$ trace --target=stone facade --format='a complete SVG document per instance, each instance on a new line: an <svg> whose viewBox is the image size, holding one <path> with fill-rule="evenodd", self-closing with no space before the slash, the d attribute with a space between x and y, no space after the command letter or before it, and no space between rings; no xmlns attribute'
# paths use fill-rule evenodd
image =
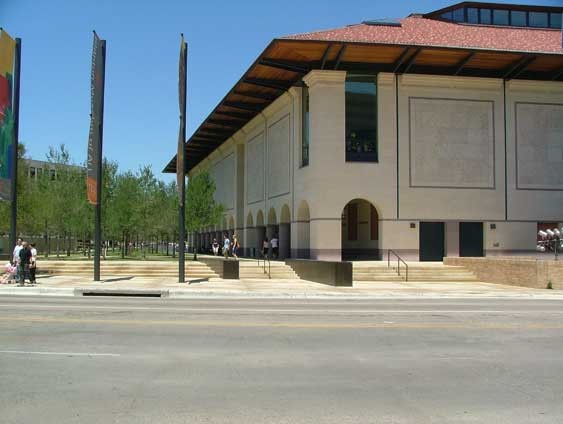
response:
<svg viewBox="0 0 563 424"><path fill-rule="evenodd" d="M309 91L309 164L301 167L302 101L301 87L292 87L192 170L191 176L205 169L210 170L218 185L216 197L228 209L223 224L189 236L206 247L223 230L236 231L245 254L254 256L261 247L263 239L277 234L280 240L280 257L340 260L345 248L380 251L392 249L411 261L419 258L421 222L434 221L444 222L444 254L449 257L459 256L459 222L483 222L483 249L486 256L535 254L537 222L563 222L563 82L504 81L500 79L380 73L377 77L378 125L378 163L345 162L345 71L313 70L302 79ZM347 239L347 205L359 201L358 237L353 241Z"/></svg>

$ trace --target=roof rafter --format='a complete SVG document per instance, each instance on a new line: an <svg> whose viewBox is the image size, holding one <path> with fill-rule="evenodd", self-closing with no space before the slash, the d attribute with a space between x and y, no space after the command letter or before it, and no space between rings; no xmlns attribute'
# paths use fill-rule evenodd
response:
<svg viewBox="0 0 563 424"><path fill-rule="evenodd" d="M468 62L472 60L476 53L477 52L471 52L456 65L455 66L455 71L453 75L457 76L463 69L466 66Z"/></svg>
<svg viewBox="0 0 563 424"><path fill-rule="evenodd" d="M305 62L271 59L266 58L259 61L259 65L280 69L301 74L305 74L309 72L310 68L309 64Z"/></svg>
<svg viewBox="0 0 563 424"><path fill-rule="evenodd" d="M289 87L289 82L284 80L263 79L261 78L245 78L242 82L253 85L261 86L262 87L269 88L281 91L286 91Z"/></svg>

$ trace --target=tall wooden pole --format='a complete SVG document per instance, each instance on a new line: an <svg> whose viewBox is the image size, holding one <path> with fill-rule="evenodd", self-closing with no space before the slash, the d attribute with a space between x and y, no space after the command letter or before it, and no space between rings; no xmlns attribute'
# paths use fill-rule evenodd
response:
<svg viewBox="0 0 563 424"><path fill-rule="evenodd" d="M14 83L13 110L14 118L14 135L12 152L11 185L11 209L10 242L10 249L14 247L16 243L17 233L17 187L18 165L19 131L19 114L20 92L21 57L21 39L16 37L15 54Z"/></svg>

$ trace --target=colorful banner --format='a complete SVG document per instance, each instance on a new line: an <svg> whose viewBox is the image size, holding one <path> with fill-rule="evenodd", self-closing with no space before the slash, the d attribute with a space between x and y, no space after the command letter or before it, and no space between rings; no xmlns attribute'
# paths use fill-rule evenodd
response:
<svg viewBox="0 0 563 424"><path fill-rule="evenodd" d="M182 33L181 40L181 45L179 63L179 99L180 121L180 126L178 140L178 147L176 164L177 172L177 181L180 205L184 201L185 182L185 172L184 168L185 158L185 148L186 116L186 74L187 52L187 46Z"/></svg>
<svg viewBox="0 0 563 424"><path fill-rule="evenodd" d="M101 180L101 176L99 172L102 151L101 141L101 137L103 113L103 96L105 72L105 55L104 53L105 41L99 39L94 31L94 36L91 73L91 119L88 145L87 168L87 195L89 203L94 205L98 205L98 185Z"/></svg>
<svg viewBox="0 0 563 424"><path fill-rule="evenodd" d="M12 155L15 144L14 140L15 136L14 129L13 100L14 65L16 42L4 31L0 29L0 200L11 200L11 191Z"/></svg>

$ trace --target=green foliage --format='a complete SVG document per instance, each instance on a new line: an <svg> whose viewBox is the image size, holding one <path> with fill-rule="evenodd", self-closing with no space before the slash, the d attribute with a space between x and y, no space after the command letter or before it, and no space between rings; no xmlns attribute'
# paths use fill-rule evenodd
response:
<svg viewBox="0 0 563 424"><path fill-rule="evenodd" d="M50 239L57 238L57 251L61 239L61 246L66 246L67 254L70 254L70 243L65 242L71 238L83 240L92 240L94 230L94 207L87 202L85 166L75 166L67 148L63 145L49 148L47 159L51 168L56 171L56 178L52 178L48 170L32 179L26 175L27 169L22 161L25 157L25 147L20 143L18 174L18 232L29 237ZM126 241L171 241L176 239L178 226L177 190L175 182L167 184L157 179L150 166L141 167L138 172L119 172L117 163L104 158L102 184L102 236L104 240ZM9 232L11 202L0 202L0 232L5 234Z"/></svg>
<svg viewBox="0 0 563 424"><path fill-rule="evenodd" d="M551 290L553 289L553 285L551 280L549 280L546 288Z"/></svg>
<svg viewBox="0 0 563 424"><path fill-rule="evenodd" d="M187 186L186 197L186 227L188 231L193 231L218 224L224 213L224 209L223 205L216 203L214 199L214 195L216 187L214 182L208 172L203 172L191 178Z"/></svg>

